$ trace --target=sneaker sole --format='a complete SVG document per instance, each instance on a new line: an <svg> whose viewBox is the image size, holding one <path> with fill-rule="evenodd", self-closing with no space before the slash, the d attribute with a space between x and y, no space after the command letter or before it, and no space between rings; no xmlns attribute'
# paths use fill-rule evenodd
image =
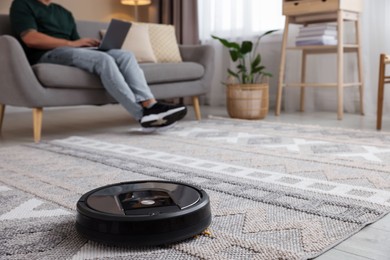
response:
<svg viewBox="0 0 390 260"><path fill-rule="evenodd" d="M163 119L168 116L179 112L182 110L186 110L186 107L181 107L173 109L172 109L165 112L159 114L155 114L142 117L141 122L141 124L156 121L162 119Z"/></svg>
<svg viewBox="0 0 390 260"><path fill-rule="evenodd" d="M157 133L166 131L172 128L174 128L177 123L178 122L175 122L171 124L166 126L158 127L143 127L141 128L141 132L149 134L150 133Z"/></svg>
<svg viewBox="0 0 390 260"><path fill-rule="evenodd" d="M178 110L174 113L163 113L168 115L164 116L166 117L155 119L157 120L145 122L143 124L141 121L141 126L146 128L151 127L163 127L168 126L182 119L187 114L187 110L184 106L183 108L177 109L174 110Z"/></svg>

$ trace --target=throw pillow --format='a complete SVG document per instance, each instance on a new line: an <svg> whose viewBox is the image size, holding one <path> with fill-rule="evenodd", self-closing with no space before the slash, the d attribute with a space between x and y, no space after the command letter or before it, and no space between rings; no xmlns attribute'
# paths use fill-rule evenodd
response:
<svg viewBox="0 0 390 260"><path fill-rule="evenodd" d="M137 61L141 63L144 62L152 62L156 64L157 60L152 47L149 34L149 30L147 25L141 24L133 23L127 36L122 46L122 50L126 50L131 51L135 54Z"/></svg>
<svg viewBox="0 0 390 260"><path fill-rule="evenodd" d="M134 54L136 58L139 63L148 63L146 62L156 63L157 61L156 57L154 54L152 46L150 40L148 26L144 24L133 23L130 29L122 46L122 50L130 51ZM107 30L102 30L100 31L102 38Z"/></svg>
<svg viewBox="0 0 390 260"><path fill-rule="evenodd" d="M167 62L165 63L174 62L183 62L180 54L179 45L178 47L174 26L170 25L160 24L156 24L148 23L150 40L153 50L158 62Z"/></svg>

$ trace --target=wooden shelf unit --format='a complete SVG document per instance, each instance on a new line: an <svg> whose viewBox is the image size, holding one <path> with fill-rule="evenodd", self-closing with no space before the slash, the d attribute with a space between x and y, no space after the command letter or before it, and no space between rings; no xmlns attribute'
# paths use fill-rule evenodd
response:
<svg viewBox="0 0 390 260"><path fill-rule="evenodd" d="M360 21L360 14L363 8L363 0L283 0L283 13L286 17L282 46L278 89L277 94L275 115L280 115L282 98L283 88L288 86L301 88L301 100L300 109L304 112L305 87L332 87L337 88L337 119L343 119L343 92L344 87L357 86L359 87L361 115L364 115L363 101L364 85L363 81L362 54L360 35L361 28ZM335 22L337 25L337 45L305 46L298 46L288 47L287 43L290 24L300 24L305 25L313 23L319 23L322 22ZM323 54L337 53L337 83L305 83L306 71L306 61L308 55ZM286 52L290 50L302 51L301 78L301 83L284 84L286 58ZM344 83L344 53L357 53L358 82L350 83ZM355 24L355 44L344 44L344 22L351 21Z"/></svg>

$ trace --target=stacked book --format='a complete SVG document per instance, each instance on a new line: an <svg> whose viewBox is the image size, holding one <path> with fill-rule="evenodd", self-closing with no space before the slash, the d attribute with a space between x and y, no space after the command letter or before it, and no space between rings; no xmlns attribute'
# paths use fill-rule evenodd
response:
<svg viewBox="0 0 390 260"><path fill-rule="evenodd" d="M298 35L296 39L296 46L317 45L337 45L337 28L336 24L324 23L319 23L315 24L310 24L306 26L301 27Z"/></svg>

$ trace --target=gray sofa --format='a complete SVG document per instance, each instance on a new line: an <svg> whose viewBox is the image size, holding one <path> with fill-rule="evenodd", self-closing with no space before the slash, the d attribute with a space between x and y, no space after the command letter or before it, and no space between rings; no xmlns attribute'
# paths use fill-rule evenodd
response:
<svg viewBox="0 0 390 260"><path fill-rule="evenodd" d="M33 109L33 118L34 138L35 142L39 142L41 138L41 131L43 108L50 107L87 105L102 105L116 102L104 89L98 77L85 71L72 67L50 64L39 64L30 66L20 44L12 35L8 15L0 15L0 132L2 124L6 105L26 107ZM165 99L183 97L192 97L196 117L199 121L201 117L198 97L208 92L213 72L214 51L210 46L179 46L183 62L179 63L141 64L147 81L153 93L157 99ZM98 37L99 30L106 28L108 23L84 21L77 21L79 32L82 37Z"/></svg>

